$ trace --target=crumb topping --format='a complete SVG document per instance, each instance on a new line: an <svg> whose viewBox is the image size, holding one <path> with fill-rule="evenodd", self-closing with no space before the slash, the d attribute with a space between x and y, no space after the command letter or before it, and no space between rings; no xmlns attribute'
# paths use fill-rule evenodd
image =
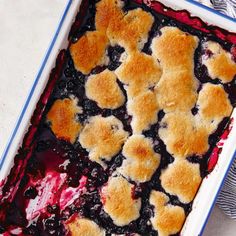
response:
<svg viewBox="0 0 236 236"><path fill-rule="evenodd" d="M162 187L164 188L167 193L178 196L179 200L184 203L188 203L192 201L198 189L201 182L200 169L199 164L190 163L189 161L180 159L175 159L175 161L169 165L166 169L162 171L162 173L160 177Z"/></svg>
<svg viewBox="0 0 236 236"><path fill-rule="evenodd" d="M100 228L96 223L91 220L83 218L78 218L77 216L77 218L67 224L67 229L68 227L71 236L105 236L105 231Z"/></svg>
<svg viewBox="0 0 236 236"><path fill-rule="evenodd" d="M98 31L88 31L76 42L70 45L70 52L76 69L80 71L84 74L89 74L93 68L99 65L105 64L105 57L106 59L105 51L108 44L108 40L105 34Z"/></svg>
<svg viewBox="0 0 236 236"><path fill-rule="evenodd" d="M154 152L153 148L153 144L151 139L145 138L145 136L141 135L133 135L127 140L123 148L123 152L122 152L126 159L124 160L122 165L120 169L120 173L126 177L131 179L132 181L139 182L144 182L149 181L154 173L158 167L160 163L160 155Z"/></svg>
<svg viewBox="0 0 236 236"><path fill-rule="evenodd" d="M92 75L89 77L85 85L86 95L88 98L97 102L98 106L103 109L115 109L123 105L125 101L125 97L117 82L116 76L113 72L106 69L106 70L100 73L101 74Z"/></svg>
<svg viewBox="0 0 236 236"><path fill-rule="evenodd" d="M194 117L191 113L176 112L166 114L161 122L159 131L159 135L166 145L167 151L177 158L185 158L192 155L202 155L209 149L208 140L209 135L212 131L211 128L206 126L200 121Z"/></svg>
<svg viewBox="0 0 236 236"><path fill-rule="evenodd" d="M167 236L178 233L180 231L185 220L185 213L183 208L179 206L175 206L168 203L169 202L169 198L164 193L157 191L152 190L150 197L150 202L154 207L154 215L151 219L152 224L154 229L158 231L158 235L163 236Z"/></svg>
<svg viewBox="0 0 236 236"><path fill-rule="evenodd" d="M127 58L122 64L115 72L117 75L119 80L125 84L127 85L127 89L128 97L131 98L152 87L154 87L159 80L161 75L161 70L159 64L153 57L146 54L144 53L136 52L131 54L127 56Z"/></svg>
<svg viewBox="0 0 236 236"><path fill-rule="evenodd" d="M236 63L232 60L232 55L224 50L218 43L210 41L209 41L203 46L205 46L205 50L211 51L209 52L213 54L211 56L207 57L204 55L202 59L203 64L207 67L208 71L209 74L212 79L220 79L223 83L227 83L232 81L236 75Z"/></svg>
<svg viewBox="0 0 236 236"><path fill-rule="evenodd" d="M128 224L132 221L137 219L138 218L140 214L141 204L141 200L139 199L134 199L132 196L132 190L134 186L127 181L127 180L120 176L116 176L118 177L111 177L108 182L107 186L104 186L102 190L102 199L104 199L104 209L110 216L113 220L114 224L118 225L119 226L124 226Z"/></svg>
<svg viewBox="0 0 236 236"><path fill-rule="evenodd" d="M75 142L78 135L81 130L82 126L76 119L76 115L82 113L82 108L78 106L77 105L77 99L71 98L66 98L62 100L60 99L56 100L49 111L47 115L47 119L50 123L51 125L50 126L53 132L57 138L62 139L63 139L72 143L74 143Z"/></svg>
<svg viewBox="0 0 236 236"><path fill-rule="evenodd" d="M90 118L85 126L81 132L79 137L79 141L83 147L89 151L89 157L91 160L103 165L104 165L103 160L109 161L115 155L120 151L124 143L128 136L128 132L124 131L122 122L113 116L105 117L99 115Z"/></svg>
<svg viewBox="0 0 236 236"><path fill-rule="evenodd" d="M157 121L158 104L157 99L155 93L149 90L148 90L133 98L128 100L127 107L128 112L132 117L131 125L134 134L138 133L142 133L142 131L147 130L149 129L151 125L156 123Z"/></svg>

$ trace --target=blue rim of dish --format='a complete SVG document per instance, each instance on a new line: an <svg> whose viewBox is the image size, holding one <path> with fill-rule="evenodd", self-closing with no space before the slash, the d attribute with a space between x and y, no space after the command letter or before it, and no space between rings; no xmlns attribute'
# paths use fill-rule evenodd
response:
<svg viewBox="0 0 236 236"><path fill-rule="evenodd" d="M4 163L8 154L10 148L14 139L21 124L23 118L30 102L40 78L47 62L53 48L58 37L58 35L60 31L65 19L70 7L73 0L68 0L68 2L66 6L62 16L60 20L55 33L50 44L49 48L48 48L41 65L28 96L24 105L21 112L14 129L11 135L6 147L0 160L0 170L1 170Z"/></svg>
<svg viewBox="0 0 236 236"><path fill-rule="evenodd" d="M212 8L202 4L203 3L200 3L195 0L186 0L186 1L199 7L209 11L215 14L225 18L231 21L236 22L236 19L227 15L224 14Z"/></svg>
<svg viewBox="0 0 236 236"><path fill-rule="evenodd" d="M236 150L235 150L233 155L232 156L226 171L224 177L223 177L219 187L212 202L212 204L210 208L204 221L204 223L201 228L199 235L200 236L202 235L204 231L210 216L213 209L217 200L217 198L223 186L224 182L231 167L233 163L234 159L236 155ZM204 5L198 2L195 1L197 0L185 0L188 2L201 8L209 11L217 15L222 17L235 23L236 21L236 19L226 15L214 9Z"/></svg>
<svg viewBox="0 0 236 236"><path fill-rule="evenodd" d="M11 136L0 160L0 171L5 161L11 145L13 141L21 123L29 104L39 80L47 62L51 52L54 46L58 36L67 14L69 10L73 0L68 0L68 2L59 23L53 38L48 49L44 58L41 65L34 82L28 96L26 101L21 112ZM209 218L217 199L217 197L223 185L224 181L236 155L236 149L234 153L232 156L224 176L223 178L209 210L206 218L201 228L199 236L200 235L202 235L205 228L207 224ZM195 5L214 13L215 14L225 18L234 22L236 22L236 19L233 18L204 5L193 0L185 0L188 2Z"/></svg>
<svg viewBox="0 0 236 236"><path fill-rule="evenodd" d="M236 156L236 150L235 148L234 154L233 154L229 163L227 169L223 178L218 189L212 202L212 204L208 212L203 225L202 225L199 236L203 236L202 235L204 231L210 216L213 209L217 200L217 198L223 186L225 180L227 176L227 174L229 171L234 161L234 159Z"/></svg>

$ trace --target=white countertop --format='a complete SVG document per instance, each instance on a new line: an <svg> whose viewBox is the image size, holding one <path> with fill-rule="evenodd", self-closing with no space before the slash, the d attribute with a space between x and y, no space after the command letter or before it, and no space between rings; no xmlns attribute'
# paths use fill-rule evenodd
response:
<svg viewBox="0 0 236 236"><path fill-rule="evenodd" d="M12 131L24 103L28 94L48 46L53 36L61 15L68 0L0 0L0 152L1 154ZM204 236L232 236L236 235L236 222L227 217L216 207L215 207L205 230Z"/></svg>

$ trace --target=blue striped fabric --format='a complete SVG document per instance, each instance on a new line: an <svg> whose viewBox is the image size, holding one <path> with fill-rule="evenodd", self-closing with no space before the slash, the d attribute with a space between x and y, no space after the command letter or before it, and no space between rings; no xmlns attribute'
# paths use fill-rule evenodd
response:
<svg viewBox="0 0 236 236"><path fill-rule="evenodd" d="M218 206L225 212L225 214L234 219L236 219L236 158L230 170L224 183L224 185L218 197L217 202ZM212 7L216 10L220 11L222 13L234 18L236 18L236 0L196 0L208 6Z"/></svg>

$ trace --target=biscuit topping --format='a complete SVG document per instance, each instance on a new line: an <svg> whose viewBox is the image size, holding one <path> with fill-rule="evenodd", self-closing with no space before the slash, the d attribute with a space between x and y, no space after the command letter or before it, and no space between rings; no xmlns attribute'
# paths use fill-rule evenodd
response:
<svg viewBox="0 0 236 236"><path fill-rule="evenodd" d="M232 60L232 55L224 50L218 43L210 41L209 41L203 46L205 46L205 50L210 52L212 55L208 57L204 56L202 60L204 65L206 65L208 72L212 79L220 79L223 83L227 83L232 81L236 75L236 63Z"/></svg>
<svg viewBox="0 0 236 236"><path fill-rule="evenodd" d="M173 71L168 71L163 74L160 81L155 88L155 90L160 108L165 110L165 112L180 111L189 111L195 105L197 98L197 81L193 77L193 73L186 70L175 70Z"/></svg>
<svg viewBox="0 0 236 236"><path fill-rule="evenodd" d="M77 99L71 98L66 98L62 100L59 100L61 99L56 100L49 111L47 115L47 119L51 124L51 128L53 132L57 138L66 140L72 143L74 143L82 127L80 123L76 120L76 115L82 113L82 108L78 106L77 105Z"/></svg>
<svg viewBox="0 0 236 236"><path fill-rule="evenodd" d="M107 35L113 45L115 44L119 44L119 45L124 47L128 52L131 52L135 50L140 50L143 48L144 44L147 40L148 34L152 26L154 20L153 16L149 13L145 11L140 8L136 8L138 9L131 10L126 14L124 16L121 20L119 18L114 21L110 23L107 31Z"/></svg>
<svg viewBox="0 0 236 236"><path fill-rule="evenodd" d="M127 138L128 136L128 132L124 131L123 127L122 122L115 117L111 116L105 118L101 116L94 116L89 119L88 122L83 129L79 137L79 141L83 147L89 151L89 157L91 160L104 165L103 160L108 161L121 150L122 146Z"/></svg>
<svg viewBox="0 0 236 236"><path fill-rule="evenodd" d="M208 83L207 83L205 84L204 84L202 89L199 94L199 97L197 102L199 109L199 113L204 123L208 122L207 123L206 125L210 126L215 130L223 118L226 117L230 116L231 113L233 108L228 98L228 94L225 91L222 85L216 85Z"/></svg>
<svg viewBox="0 0 236 236"><path fill-rule="evenodd" d="M119 80L128 86L127 87L128 97L132 98L133 97L150 88L154 87L159 80L161 75L161 70L159 65L157 61L155 61L153 57L143 53L137 52L130 54L127 58L122 64L115 72L117 75Z"/></svg>
<svg viewBox="0 0 236 236"><path fill-rule="evenodd" d="M109 25L113 25L116 21L121 21L124 16L124 14L121 8L122 8L123 4L123 1L119 0L102 0L96 4L96 8L95 23L96 29L102 32L106 32Z"/></svg>
<svg viewBox="0 0 236 236"><path fill-rule="evenodd" d="M76 69L80 71L84 74L89 74L93 68L99 65L105 64L105 57L106 59L105 51L108 44L108 40L105 34L102 33L98 31L89 31L81 37L77 42L73 43L70 47L70 52Z"/></svg>
<svg viewBox="0 0 236 236"><path fill-rule="evenodd" d="M137 219L139 217L141 206L141 200L139 199L133 199L132 195L132 191L133 185L128 182L127 180L120 176L116 177L111 177L108 182L108 185L103 187L102 192L102 199L104 199L104 209L110 216L113 220L114 224L118 225L119 226L124 226L128 224L132 221Z"/></svg>
<svg viewBox="0 0 236 236"><path fill-rule="evenodd" d="M154 152L153 147L152 141L144 136L142 135L132 135L126 142L123 148L123 155L124 155L126 159L124 160L122 165L120 169L120 173L126 177L129 178L134 181L139 182L144 182L149 181L154 173L158 167L160 163L160 155Z"/></svg>
<svg viewBox="0 0 236 236"><path fill-rule="evenodd" d="M164 188L167 193L178 196L179 200L184 203L188 203L192 201L193 200L196 193L202 180L200 175L200 171L199 164L195 164L191 163L186 160L176 159L173 163L169 164L169 166L164 170L163 171L160 177L162 187Z"/></svg>
<svg viewBox="0 0 236 236"><path fill-rule="evenodd" d="M115 109L123 105L125 101L125 97L116 80L116 76L113 72L106 69L106 70L102 72L99 74L93 75L89 77L85 85L86 92L86 96L90 99L96 101L99 107L103 109L105 108L108 109Z"/></svg>
<svg viewBox="0 0 236 236"><path fill-rule="evenodd" d="M154 229L158 231L158 235L162 236L166 236L178 233L180 231L185 220L185 213L183 208L181 207L172 205L168 203L169 199L164 193L152 190L150 197L150 202L154 207L154 217L151 218L152 226L153 224Z"/></svg>
<svg viewBox="0 0 236 236"><path fill-rule="evenodd" d="M154 125L157 121L158 105L156 95L152 91L148 90L147 90L136 97L128 100L127 107L128 112L132 117L131 125L132 127L133 133L140 133L144 130L148 130L153 123Z"/></svg>
<svg viewBox="0 0 236 236"><path fill-rule="evenodd" d="M173 113L167 113L161 122L159 131L159 135L166 145L167 151L175 157L180 158L185 158L192 155L203 155L207 151L209 147L208 142L208 138L212 130L211 128L206 126L200 122L190 113L173 112Z"/></svg>
<svg viewBox="0 0 236 236"><path fill-rule="evenodd" d="M96 223L91 220L83 218L77 218L67 224L67 226L70 232L70 235L73 236L105 236L105 233Z"/></svg>
<svg viewBox="0 0 236 236"><path fill-rule="evenodd" d="M152 47L153 56L159 60L162 67L164 71L172 71L173 69L178 70L185 70L192 71L194 66L193 56L198 44L198 38L194 36L188 34L175 27L163 27L161 30L161 36L154 38L152 44L151 49Z"/></svg>

